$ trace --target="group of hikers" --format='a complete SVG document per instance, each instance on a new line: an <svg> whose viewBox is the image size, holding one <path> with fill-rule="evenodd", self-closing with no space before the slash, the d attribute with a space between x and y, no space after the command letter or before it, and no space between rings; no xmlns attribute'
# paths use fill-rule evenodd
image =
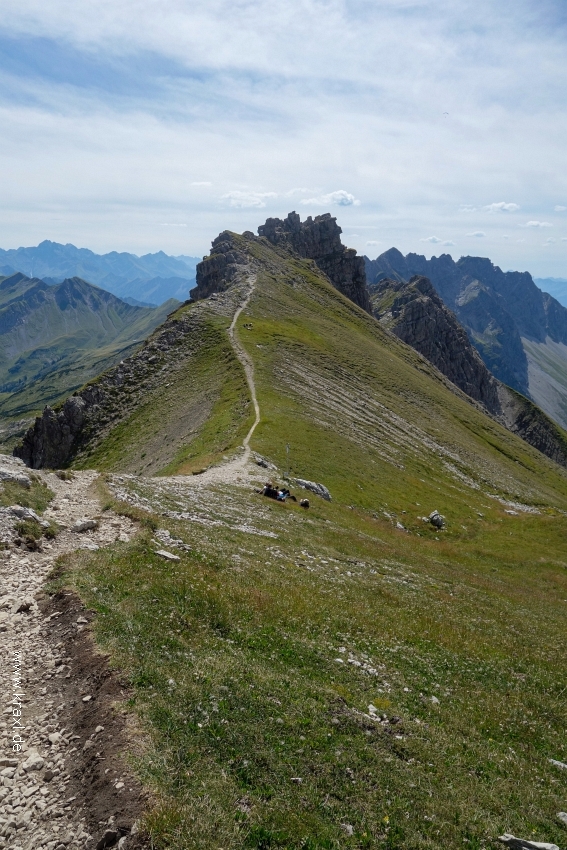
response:
<svg viewBox="0 0 567 850"><path fill-rule="evenodd" d="M284 503L288 498L297 503L297 498L286 488L280 488L272 482L267 482L259 492L260 494ZM309 508L309 499L301 499L299 503L302 508Z"/></svg>

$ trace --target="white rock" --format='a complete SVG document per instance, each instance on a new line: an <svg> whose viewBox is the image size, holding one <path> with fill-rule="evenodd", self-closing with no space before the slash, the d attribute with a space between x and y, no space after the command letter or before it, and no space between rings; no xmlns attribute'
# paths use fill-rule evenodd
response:
<svg viewBox="0 0 567 850"><path fill-rule="evenodd" d="M176 555L165 550L155 550L155 554L167 560L174 561L180 561L180 556Z"/></svg>
<svg viewBox="0 0 567 850"><path fill-rule="evenodd" d="M36 752L32 752L27 759L23 762L22 767L23 771L40 770L44 767L44 759Z"/></svg>
<svg viewBox="0 0 567 850"><path fill-rule="evenodd" d="M71 531L75 533L82 533L87 531L96 529L98 526L98 521L94 519L83 518L78 521L72 526Z"/></svg>
<svg viewBox="0 0 567 850"><path fill-rule="evenodd" d="M21 519L31 519L36 521L41 522L40 518L32 509L18 505L10 506L10 510L13 515Z"/></svg>
<svg viewBox="0 0 567 850"><path fill-rule="evenodd" d="M516 850L559 850L558 846L552 843L541 842L537 842L526 839L517 838L514 836L507 833L499 837L499 841Z"/></svg>

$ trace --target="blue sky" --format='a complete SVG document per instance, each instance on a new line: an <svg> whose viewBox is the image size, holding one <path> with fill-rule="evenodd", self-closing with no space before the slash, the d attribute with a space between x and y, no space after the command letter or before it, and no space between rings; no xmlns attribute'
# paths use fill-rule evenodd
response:
<svg viewBox="0 0 567 850"><path fill-rule="evenodd" d="M528 269L538 276L567 277L567 170L564 163L567 134L567 3L563 0L372 0L287 0L284 4L253 0L2 0L0 15L0 248L33 245L46 238L103 251L116 250L202 255L220 229L254 229L267 218L296 209L302 216L330 211L338 217L347 244L372 257L394 245L404 252L487 255L504 268Z"/></svg>

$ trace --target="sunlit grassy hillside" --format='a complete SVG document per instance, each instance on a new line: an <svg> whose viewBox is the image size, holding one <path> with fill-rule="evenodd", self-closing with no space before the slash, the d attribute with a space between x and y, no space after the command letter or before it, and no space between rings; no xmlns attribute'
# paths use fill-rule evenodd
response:
<svg viewBox="0 0 567 850"><path fill-rule="evenodd" d="M238 237L240 247L249 252L257 283L248 307L239 318L237 334L253 362L261 419L251 447L279 468L279 472L258 468L258 481L291 469L291 475L324 483L333 495L330 503L311 495L309 510L264 499L247 483L205 484L199 476L148 478L139 475L155 434L144 431L144 408L159 433L158 396L146 398L80 460L106 469L107 504L147 518L135 542L69 556L61 582L76 588L96 614L96 638L132 681L131 704L148 736L147 751L135 764L157 800L146 821L155 847L192 848L492 848L503 831L564 846L566 833L555 814L567 808L567 774L548 760L567 761L563 643L567 624L567 479L565 471L486 417L416 354L334 290L314 268L262 243ZM191 471L231 453L250 425L250 406L242 370L226 341L231 314L229 293L219 301L186 307L179 316L196 311L205 327L214 326L215 345L196 346L193 363L216 380L205 419L191 437L163 455L162 473ZM176 375L162 398L191 401L199 389ZM421 519L437 508L447 519L441 532ZM172 565L154 553L164 546L181 557Z"/></svg>

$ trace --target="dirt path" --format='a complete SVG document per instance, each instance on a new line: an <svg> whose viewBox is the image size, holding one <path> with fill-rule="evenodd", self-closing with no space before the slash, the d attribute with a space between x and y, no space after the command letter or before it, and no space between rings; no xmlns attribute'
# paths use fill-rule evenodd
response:
<svg viewBox="0 0 567 850"><path fill-rule="evenodd" d="M127 541L136 530L131 520L106 512L101 516L99 503L93 488L97 472L76 472L72 481L62 481L53 473L38 473L55 494L55 498L43 516L65 527L54 541L42 540L40 552L16 545L18 519L9 508L0 510L0 533L7 548L0 552L0 680L2 684L2 712L0 716L0 847L12 850L71 850L94 847L115 815L108 794L100 787L101 800L110 808L95 824L84 806L86 790L81 768L84 764L83 755L92 750L92 757L103 758L104 738L110 729L108 722L97 733L95 690L85 691L86 661L85 647L81 658L76 655L88 621L80 603L70 607L70 618L61 608L49 614L38 603L42 589L59 556L81 548L96 549L119 540ZM87 744L75 722L88 712L94 723L91 743ZM73 524L85 517L99 517L97 527L83 532L72 531ZM1 467L21 475L27 472L14 458L1 458ZM69 607L70 597L58 601Z"/></svg>
<svg viewBox="0 0 567 850"><path fill-rule="evenodd" d="M251 437L260 421L260 409L257 400L254 376L254 368L251 360L239 341L235 334L235 327L238 319L243 310L247 307L253 292L256 280L255 276L249 277L250 288L244 301L235 313L229 329L229 336L234 350L245 371L246 376L255 412L255 420L243 442L244 453L243 457L239 459L241 467L244 468L248 462L250 457L250 449L249 445Z"/></svg>
<svg viewBox="0 0 567 850"><path fill-rule="evenodd" d="M245 372L246 378L255 412L255 420L243 441L241 453L228 462L212 467L200 475L191 477L185 476L177 476L159 477L160 484L167 481L186 483L191 480L191 485L198 489L213 484L224 484L228 485L243 484L249 484L250 475L257 475L257 469L251 467L250 462L251 454L250 441L254 432L260 421L260 409L257 399L253 364L249 356L241 344L236 334L236 324L242 312L246 309L252 296L256 281L256 275L249 275L248 280L248 289L245 294L245 298L234 313L228 332L232 347Z"/></svg>

